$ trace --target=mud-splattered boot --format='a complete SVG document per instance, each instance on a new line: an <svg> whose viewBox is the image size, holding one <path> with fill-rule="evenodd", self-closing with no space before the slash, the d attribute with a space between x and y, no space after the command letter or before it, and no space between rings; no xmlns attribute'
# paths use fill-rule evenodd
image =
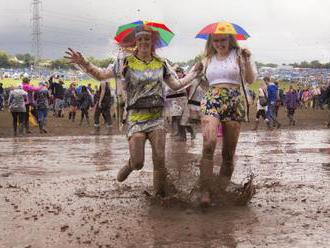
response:
<svg viewBox="0 0 330 248"><path fill-rule="evenodd" d="M107 134L106 132L107 135L111 135L111 127L113 126L109 125L108 125L106 126L107 130Z"/></svg>
<svg viewBox="0 0 330 248"><path fill-rule="evenodd" d="M122 167L119 171L117 175L117 181L121 182L125 181L130 174L133 170L130 165L130 160L129 160L126 165Z"/></svg>
<svg viewBox="0 0 330 248"><path fill-rule="evenodd" d="M95 125L94 127L94 131L91 133L94 135L100 135L100 126L99 125Z"/></svg>
<svg viewBox="0 0 330 248"><path fill-rule="evenodd" d="M192 126L188 126L187 129L191 136L191 140L194 140L196 137L196 133Z"/></svg>
<svg viewBox="0 0 330 248"><path fill-rule="evenodd" d="M153 183L154 191L156 196L164 197L167 195L166 182L166 177L167 175L165 167L164 169L154 170L153 175Z"/></svg>
<svg viewBox="0 0 330 248"><path fill-rule="evenodd" d="M271 130L272 132L273 128L270 121L268 121L267 123L266 121L267 128L270 132Z"/></svg>
<svg viewBox="0 0 330 248"><path fill-rule="evenodd" d="M39 128L39 132L42 134L43 133L43 129L42 122L40 121L38 122Z"/></svg>
<svg viewBox="0 0 330 248"><path fill-rule="evenodd" d="M256 120L254 128L251 130L256 131L258 130L259 122L260 121Z"/></svg>
<svg viewBox="0 0 330 248"><path fill-rule="evenodd" d="M201 194L200 203L201 207L209 207L211 203L211 184L213 173L213 160L209 159L202 158L200 162L200 186Z"/></svg>
<svg viewBox="0 0 330 248"><path fill-rule="evenodd" d="M219 175L220 183L221 187L224 189L229 185L234 169L234 164L232 160L223 160L223 162L220 171Z"/></svg>
<svg viewBox="0 0 330 248"><path fill-rule="evenodd" d="M19 126L19 133L21 136L24 132L24 126L25 125L21 124Z"/></svg>

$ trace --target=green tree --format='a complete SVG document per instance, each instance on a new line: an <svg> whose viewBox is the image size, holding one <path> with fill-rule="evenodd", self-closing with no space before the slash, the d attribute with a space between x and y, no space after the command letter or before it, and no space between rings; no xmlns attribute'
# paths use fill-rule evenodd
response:
<svg viewBox="0 0 330 248"><path fill-rule="evenodd" d="M107 59L103 59L99 61L99 66L102 67L108 67L108 65L114 63L114 59L112 58L105 58Z"/></svg>
<svg viewBox="0 0 330 248"><path fill-rule="evenodd" d="M300 67L303 68L310 68L310 64L306 61L304 61L300 63Z"/></svg>
<svg viewBox="0 0 330 248"><path fill-rule="evenodd" d="M58 59L51 61L50 66L50 68L55 69L73 69L74 67L75 66L71 65L67 59L61 58L62 59Z"/></svg>
<svg viewBox="0 0 330 248"><path fill-rule="evenodd" d="M23 54L16 54L16 58L21 61L23 61L23 62L22 66L25 67L29 67L34 64L34 60L35 58L31 54L27 53Z"/></svg>
<svg viewBox="0 0 330 248"><path fill-rule="evenodd" d="M272 63L268 63L266 64L259 62L256 61L255 63L256 63L257 68L264 67L268 67L275 68L279 65Z"/></svg>
<svg viewBox="0 0 330 248"><path fill-rule="evenodd" d="M10 59L9 55L5 52L4 51L0 51L0 67L7 68L11 66Z"/></svg>
<svg viewBox="0 0 330 248"><path fill-rule="evenodd" d="M313 68L322 68L322 64L317 60L312 61L310 63L310 67Z"/></svg>

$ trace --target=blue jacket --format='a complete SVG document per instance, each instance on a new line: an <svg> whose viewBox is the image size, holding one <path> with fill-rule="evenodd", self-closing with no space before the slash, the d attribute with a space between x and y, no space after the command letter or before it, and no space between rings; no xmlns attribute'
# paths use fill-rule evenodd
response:
<svg viewBox="0 0 330 248"><path fill-rule="evenodd" d="M267 87L267 99L268 103L272 102L276 102L277 98L277 90L278 90L276 85L273 83L269 83Z"/></svg>

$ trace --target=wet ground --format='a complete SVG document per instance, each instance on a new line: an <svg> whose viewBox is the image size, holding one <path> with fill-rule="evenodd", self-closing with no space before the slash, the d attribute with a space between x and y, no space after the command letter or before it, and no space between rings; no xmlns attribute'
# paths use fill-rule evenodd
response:
<svg viewBox="0 0 330 248"><path fill-rule="evenodd" d="M152 192L152 176L151 147L146 145L146 161L143 170L134 172L122 185L115 181L116 173L128 158L128 146L125 136L116 135L108 136L79 136L8 138L0 139L0 247L176 247L330 247L330 130L279 130L271 132L242 132L237 150L236 165L233 181L239 183L250 173L254 172L257 191L248 206L228 206L224 203L204 211L194 206L173 203L168 206L161 206L151 201L144 192ZM196 184L199 171L197 167L202 145L201 134L198 134L197 139L186 143L176 141L168 135L166 162L175 185L180 192L189 192ZM215 173L219 172L221 143L217 149Z"/></svg>

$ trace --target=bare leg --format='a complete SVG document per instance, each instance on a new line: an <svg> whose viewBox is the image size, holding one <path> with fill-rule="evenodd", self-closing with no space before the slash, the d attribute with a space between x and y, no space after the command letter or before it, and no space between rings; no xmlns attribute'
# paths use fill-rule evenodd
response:
<svg viewBox="0 0 330 248"><path fill-rule="evenodd" d="M144 154L145 150L146 134L142 132L139 132L134 134L128 139L129 145L129 149L130 157L128 163L118 172L117 179L120 182L124 181L129 175L133 170L141 170L144 164Z"/></svg>
<svg viewBox="0 0 330 248"><path fill-rule="evenodd" d="M222 165L220 171L220 177L226 184L230 182L234 169L234 163L233 161L236 148L237 145L240 132L240 122L236 121L226 121L228 122L223 122L224 131L223 136L222 159L223 157Z"/></svg>
<svg viewBox="0 0 330 248"><path fill-rule="evenodd" d="M219 124L219 120L212 116L204 116L202 119L203 144L203 149L202 158L200 162L200 186L202 195L201 198L201 206L207 206L211 203L210 188L210 182L212 178L213 172L213 158L214 152L216 145L217 133L217 129Z"/></svg>
<svg viewBox="0 0 330 248"><path fill-rule="evenodd" d="M189 133L190 133L191 137L192 140L196 138L196 134L194 130L192 125L188 126L185 127Z"/></svg>
<svg viewBox="0 0 330 248"><path fill-rule="evenodd" d="M158 129L151 131L147 136L150 141L152 148L152 157L154 169L153 176L153 182L155 194L164 197L166 194L166 188L165 190L166 184L166 178L167 174L165 166L165 149L166 137L166 133L164 129Z"/></svg>
<svg viewBox="0 0 330 248"><path fill-rule="evenodd" d="M254 128L251 130L256 131L258 130L259 123L259 119L256 119Z"/></svg>

